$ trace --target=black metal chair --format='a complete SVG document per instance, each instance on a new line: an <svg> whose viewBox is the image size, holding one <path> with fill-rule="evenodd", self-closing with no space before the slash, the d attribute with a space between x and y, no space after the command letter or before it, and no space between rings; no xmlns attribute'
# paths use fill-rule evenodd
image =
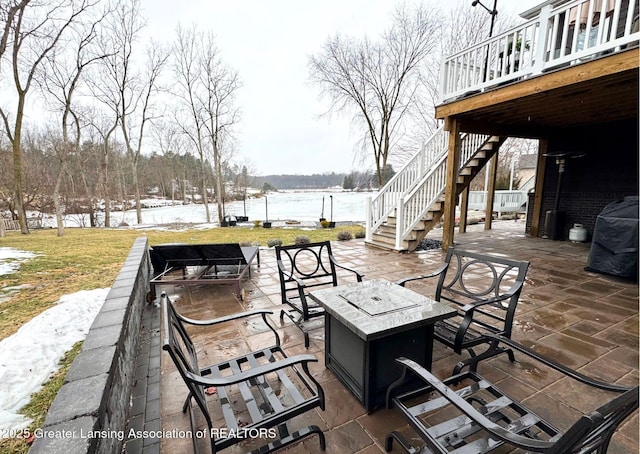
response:
<svg viewBox="0 0 640 454"><path fill-rule="evenodd" d="M303 332L304 336L305 347L309 348L309 330L315 328L309 323L311 319L325 315L322 307L309 300L308 294L310 290L317 288L338 285L338 274L337 269L341 269L355 276L357 282L361 282L363 275L354 270L338 264L332 253L330 241L321 242L286 246L276 246L276 254L280 283L282 303L289 306L289 310L281 310L280 318L284 319L285 314Z"/></svg>
<svg viewBox="0 0 640 454"><path fill-rule="evenodd" d="M396 282L404 287L408 282L435 277L439 277L434 300L449 303L458 310L458 316L436 323L434 329L434 338L454 350L457 354L461 354L463 349L467 350L471 357L458 363L453 373L457 373L477 355L473 348L479 345L489 344L489 348L481 354L488 356L501 352L488 335L499 335L510 338L517 305L529 265L529 261L517 261L506 258L460 250L455 247L449 247L443 265L431 274L406 278ZM509 358L514 361L513 354L509 352Z"/></svg>
<svg viewBox="0 0 640 454"><path fill-rule="evenodd" d="M627 387L598 381L585 376L537 353L505 337L495 337L496 344L503 344L502 350L516 350L530 366L540 370L554 370L569 378L563 379L567 386L574 386L589 395L597 389L612 392L604 398L611 400L591 412L580 410L575 401L560 403L572 408L570 412L581 413L574 421L562 421L567 430L559 430L553 421L543 419L540 407L536 412L530 408L545 399L528 398L524 403L512 398L499 387L506 383L508 387L511 380L504 379L497 385L475 371L477 364L470 370L441 381L420 365L405 358L398 358L397 362L403 367L402 377L388 388L386 404L399 410L424 443L424 447L413 447L399 431L393 431L387 436L385 450L391 451L394 439L408 452L442 453L455 452L474 454L493 452L510 452L514 448L519 448L527 452L538 452L551 454L583 454L592 453L605 454L611 439L618 426L638 408L639 387ZM418 389L395 396L393 392L407 380L416 377L424 384ZM514 374L526 373L519 368L514 367ZM475 364L487 358L475 358Z"/></svg>
<svg viewBox="0 0 640 454"><path fill-rule="evenodd" d="M288 357L280 346L280 338L266 317L272 311L262 310L241 313L206 321L188 319L177 313L168 297L163 292L161 299L164 321L164 338L163 349L168 352L189 391L183 407L183 412L189 411L193 440L194 451L199 452L198 441L195 434L205 432L199 431L192 401L196 404L205 419L212 453L251 438L267 438L266 443L254 452L268 453L297 442L303 438L314 434L318 435L321 449L325 450L325 438L320 428L314 425L290 432L287 426L289 420L316 407L324 408L324 393L322 387L311 374L308 367L309 363L318 361L313 355L300 355ZM214 326L253 316L261 316L264 322L274 334L275 344L223 362L203 368L199 367L195 347L184 325L203 326Z"/></svg>

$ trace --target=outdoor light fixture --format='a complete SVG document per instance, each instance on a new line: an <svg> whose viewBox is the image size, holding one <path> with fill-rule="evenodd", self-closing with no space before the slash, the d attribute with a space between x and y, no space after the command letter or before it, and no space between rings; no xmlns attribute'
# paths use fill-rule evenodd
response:
<svg viewBox="0 0 640 454"><path fill-rule="evenodd" d="M488 8L479 0L475 0L471 3L473 7L477 6L478 4L484 8L491 16L490 28L489 33L489 38L493 37L492 36L496 17L498 13L497 8L497 0L494 0L493 9ZM487 78L488 65L489 53L489 45L487 45L487 48L483 73L483 82L486 82Z"/></svg>
<svg viewBox="0 0 640 454"><path fill-rule="evenodd" d="M492 35L495 22L495 17L496 17L498 13L497 8L497 0L494 0L494 2L493 9L490 9L486 6L479 0L475 0L472 2L472 6L474 7L478 5L482 6L491 16L491 21L490 26L489 37L493 36Z"/></svg>

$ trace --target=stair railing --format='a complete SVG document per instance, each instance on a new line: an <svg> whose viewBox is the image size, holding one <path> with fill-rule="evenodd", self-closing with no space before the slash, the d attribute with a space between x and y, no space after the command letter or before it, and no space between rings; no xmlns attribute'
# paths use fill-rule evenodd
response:
<svg viewBox="0 0 640 454"><path fill-rule="evenodd" d="M446 188L447 153L444 153L421 180L410 192L399 198L396 210L396 230L395 247L398 251L403 249L403 242L418 223L442 196ZM490 135L474 134L465 134L461 139L461 153L458 174L475 156L480 150L484 149L491 139Z"/></svg>
<svg viewBox="0 0 640 454"><path fill-rule="evenodd" d="M394 211L400 198L411 190L417 182L421 181L434 163L447 154L448 134L441 126L425 143L422 147L380 190L375 196L368 200L367 206L366 225L366 239L370 241L372 233L378 229Z"/></svg>

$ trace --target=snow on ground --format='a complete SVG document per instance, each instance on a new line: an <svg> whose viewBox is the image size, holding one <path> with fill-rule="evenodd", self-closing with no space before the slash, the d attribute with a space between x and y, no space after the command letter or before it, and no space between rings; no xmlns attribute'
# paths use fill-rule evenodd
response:
<svg viewBox="0 0 640 454"><path fill-rule="evenodd" d="M58 368L59 362L75 343L84 339L92 323L104 302L109 288L80 292L62 297L56 305L40 314L25 324L13 335L0 341L0 434L7 434L27 426L31 422L17 411L30 401L31 394L39 390L42 386ZM35 254L10 248L0 248L0 274L17 271L19 265L18 261L34 257Z"/></svg>
<svg viewBox="0 0 640 454"><path fill-rule="evenodd" d="M37 254L31 252L23 251L9 247L0 247L0 275L10 274L18 270L21 263L29 259L36 257Z"/></svg>

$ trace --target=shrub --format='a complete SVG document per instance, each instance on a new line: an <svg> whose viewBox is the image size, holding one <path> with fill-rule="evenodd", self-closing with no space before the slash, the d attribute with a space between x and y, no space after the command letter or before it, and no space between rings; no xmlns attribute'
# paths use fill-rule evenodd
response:
<svg viewBox="0 0 640 454"><path fill-rule="evenodd" d="M350 231L340 231L337 236L337 239L340 241L347 241L352 239L353 237Z"/></svg>
<svg viewBox="0 0 640 454"><path fill-rule="evenodd" d="M267 246L270 247L280 246L283 244L282 240L278 239L271 239L267 240Z"/></svg>
<svg viewBox="0 0 640 454"><path fill-rule="evenodd" d="M261 220L255 220L253 221L254 227L260 227L261 223Z"/></svg>
<svg viewBox="0 0 640 454"><path fill-rule="evenodd" d="M311 242L310 238L308 236L304 235L300 235L295 238L295 245L299 245L310 244Z"/></svg>
<svg viewBox="0 0 640 454"><path fill-rule="evenodd" d="M355 232L354 236L356 237L354 238L360 239L365 238L366 234L366 231L363 229Z"/></svg>
<svg viewBox="0 0 640 454"><path fill-rule="evenodd" d="M326 220L321 220L323 221L320 221L321 226L324 228L328 228L330 224L330 222Z"/></svg>

